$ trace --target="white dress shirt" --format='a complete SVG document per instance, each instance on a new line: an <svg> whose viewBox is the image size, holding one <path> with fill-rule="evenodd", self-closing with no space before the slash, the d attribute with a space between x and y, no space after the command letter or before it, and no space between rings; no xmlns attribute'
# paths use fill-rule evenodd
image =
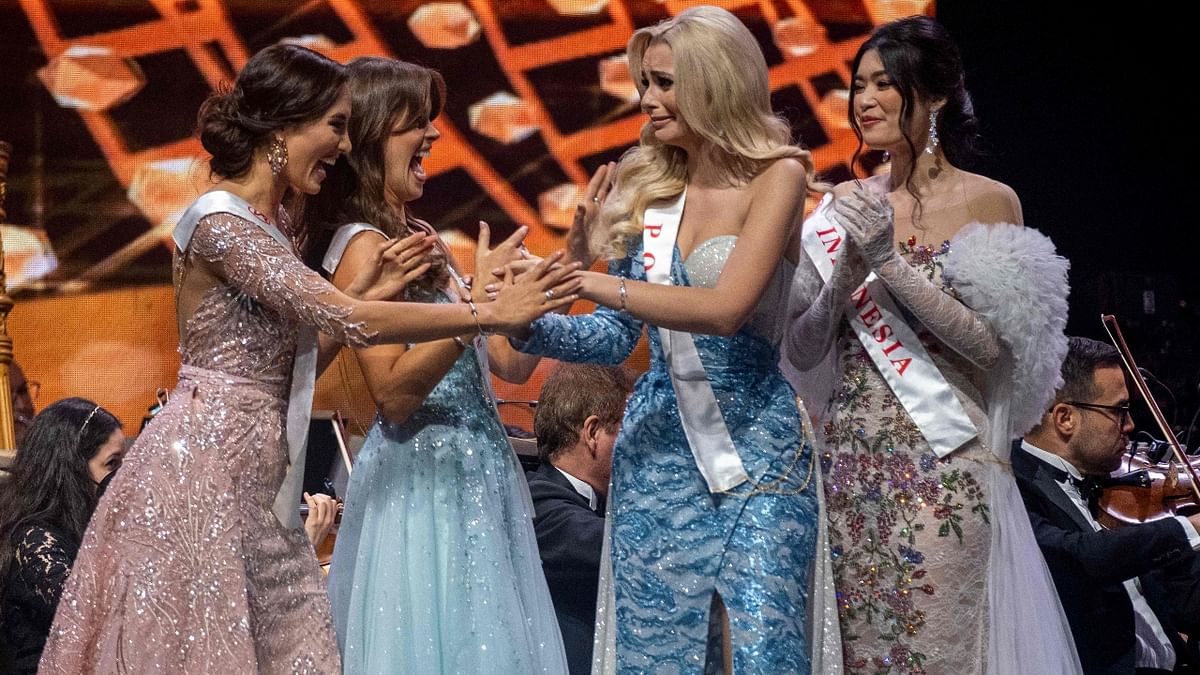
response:
<svg viewBox="0 0 1200 675"><path fill-rule="evenodd" d="M598 505L597 497L592 487L587 483L579 479L567 472L556 466L554 468L560 472L572 485L577 492L588 500L589 506L594 512Z"/></svg>
<svg viewBox="0 0 1200 675"><path fill-rule="evenodd" d="M1139 668L1152 668L1170 671L1174 669L1176 658L1174 649L1161 624L1150 607L1140 589L1140 582L1136 577L1123 582L1132 604L1135 621L1136 656L1135 665ZM1022 441L1022 449L1051 466L1066 472L1077 480L1082 480L1083 476L1070 462L1059 456ZM1066 494L1096 531L1104 529L1092 516L1085 497L1081 494L1077 486L1069 479L1056 481ZM1189 520L1177 515L1176 520L1180 522L1193 549L1200 548L1200 536Z"/></svg>

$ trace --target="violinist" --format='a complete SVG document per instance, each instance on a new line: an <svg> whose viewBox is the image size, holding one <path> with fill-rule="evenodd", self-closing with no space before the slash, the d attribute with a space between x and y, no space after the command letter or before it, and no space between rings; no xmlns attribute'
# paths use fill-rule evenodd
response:
<svg viewBox="0 0 1200 675"><path fill-rule="evenodd" d="M1177 517L1116 529L1103 529L1095 520L1096 481L1117 469L1134 425L1129 415L1129 395L1119 352L1109 344L1072 336L1062 370L1063 382L1043 420L1026 435L1012 454L1013 469L1039 544L1044 553L1073 634L1085 674L1197 673L1189 648L1180 637L1180 630L1193 635L1200 622L1200 587L1195 549L1200 547L1200 516Z"/></svg>

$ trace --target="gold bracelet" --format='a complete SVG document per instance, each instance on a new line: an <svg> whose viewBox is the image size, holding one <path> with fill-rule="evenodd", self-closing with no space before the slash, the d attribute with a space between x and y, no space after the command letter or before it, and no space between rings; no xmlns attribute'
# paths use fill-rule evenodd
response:
<svg viewBox="0 0 1200 675"><path fill-rule="evenodd" d="M620 311L624 312L627 311L627 291L624 277L619 277L619 289Z"/></svg>

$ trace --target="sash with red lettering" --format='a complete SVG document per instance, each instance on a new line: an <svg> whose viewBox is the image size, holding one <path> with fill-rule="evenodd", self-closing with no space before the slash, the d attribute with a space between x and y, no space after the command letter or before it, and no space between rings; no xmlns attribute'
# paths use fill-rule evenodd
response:
<svg viewBox="0 0 1200 675"><path fill-rule="evenodd" d="M659 327L662 348L678 403L682 426L698 468L711 492L725 492L747 480L748 476L733 443L691 334ZM677 236L686 197L686 190L672 203L662 208L648 208L644 214L643 255L647 282L671 285L671 270Z"/></svg>
<svg viewBox="0 0 1200 675"><path fill-rule="evenodd" d="M846 314L858 338L888 385L938 457L944 457L977 436L978 432L952 389L925 350L914 331L906 324L882 281L872 272L860 287L854 290L846 306ZM830 217L832 197L826 194L819 206L804 224L802 246L827 284L846 237L844 230Z"/></svg>

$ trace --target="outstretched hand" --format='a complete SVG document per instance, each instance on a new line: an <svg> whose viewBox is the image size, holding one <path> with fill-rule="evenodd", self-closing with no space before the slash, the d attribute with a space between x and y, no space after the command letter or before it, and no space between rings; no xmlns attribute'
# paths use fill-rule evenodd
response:
<svg viewBox="0 0 1200 675"><path fill-rule="evenodd" d="M608 162L597 169L590 179L585 192L584 200L577 205L572 224L566 238L568 258L583 263L584 268L589 268L596 258L591 245L601 209L612 187L612 181L615 175L615 162Z"/></svg>
<svg viewBox="0 0 1200 675"><path fill-rule="evenodd" d="M427 271L431 264L426 258L436 240L436 236L423 233L415 233L401 239L381 240L345 291L348 295L364 300L389 300L398 296L409 284Z"/></svg>
<svg viewBox="0 0 1200 675"><path fill-rule="evenodd" d="M833 201L834 218L844 229L859 249L863 257L871 267L878 267L891 260L895 254L894 215L892 207L885 195L875 195L861 189Z"/></svg>
<svg viewBox="0 0 1200 675"><path fill-rule="evenodd" d="M481 302L490 299L481 288L494 281L499 282L503 277L503 268L510 263L531 258L523 243L529 228L521 226L495 248L491 248L490 227L485 221L479 221L479 234L475 254L475 267L478 283L473 283L471 294L475 302Z"/></svg>
<svg viewBox="0 0 1200 675"><path fill-rule="evenodd" d="M560 251L534 264L532 268L518 274L509 266L505 267L503 282L494 302L478 306L481 314L488 311L488 323L496 327L497 332L509 335L519 335L525 330L530 322L548 312L567 307L577 299L581 281L579 273L580 263L561 264L565 254Z"/></svg>

